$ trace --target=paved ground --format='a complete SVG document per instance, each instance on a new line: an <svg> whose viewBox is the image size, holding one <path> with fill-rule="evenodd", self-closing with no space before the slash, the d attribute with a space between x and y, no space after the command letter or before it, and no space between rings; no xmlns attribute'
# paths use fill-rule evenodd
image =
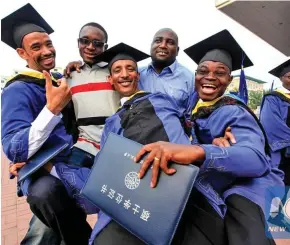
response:
<svg viewBox="0 0 290 245"><path fill-rule="evenodd" d="M2 194L1 199L2 203L1 214L1 245L18 245L21 241L25 235L27 231L29 222L32 215L28 205L24 197L18 198L16 195L16 180L10 180L8 173L8 167L9 163L5 157L1 153L1 188ZM89 223L92 225L96 222L96 215L90 215L88 218Z"/></svg>
<svg viewBox="0 0 290 245"><path fill-rule="evenodd" d="M2 234L1 239L1 245L19 245L21 241L25 235L28 228L29 221L32 215L24 197L20 198L16 197L16 180L10 180L8 173L8 167L9 163L5 157L1 153L1 185L2 195L1 199L2 203L1 224L2 222L1 229ZM284 240L279 240L275 242L278 245L290 245L290 241ZM89 224L93 225L96 220L96 216L92 215L88 217Z"/></svg>

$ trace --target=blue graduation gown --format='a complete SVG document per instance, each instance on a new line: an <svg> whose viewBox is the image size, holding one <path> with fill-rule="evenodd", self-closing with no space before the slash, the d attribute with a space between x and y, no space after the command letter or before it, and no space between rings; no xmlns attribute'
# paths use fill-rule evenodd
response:
<svg viewBox="0 0 290 245"><path fill-rule="evenodd" d="M176 102L169 96L161 93L157 93L151 94L152 93L139 92L126 102L124 104L114 115L108 118L102 135L101 144L101 148L110 132L116 133L125 137L136 141L142 144L149 144L158 141L164 141L182 144L189 144L189 139L183 130L186 125L185 118L182 112L179 111Z"/></svg>
<svg viewBox="0 0 290 245"><path fill-rule="evenodd" d="M207 198L209 202L221 217L225 216L226 210L225 199L232 194L237 194L245 197L258 205L263 209L264 207L264 194L267 187L274 185L283 185L281 178L272 169L268 157L265 152L266 146L265 138L257 120L236 97L229 96L226 102L222 103L220 98L212 102L198 103L193 115L193 137L195 143L200 143L206 154L206 159L201 166L199 175L195 183L196 188ZM230 147L225 148L212 145L213 139L219 137L223 137L226 128L230 126L237 142Z"/></svg>
<svg viewBox="0 0 290 245"><path fill-rule="evenodd" d="M268 139L271 151L271 164L277 168L280 164L290 165L290 158L285 158L285 153L286 149L290 150L290 98L288 98L280 92L276 91L264 96L263 101L261 107L260 120L266 132ZM280 175L283 177L283 173Z"/></svg>
<svg viewBox="0 0 290 245"><path fill-rule="evenodd" d="M1 118L1 128L2 132L1 139L4 153L12 163L21 162L26 162L28 159L28 140L31 124L37 117L46 104L46 99L44 81L40 81L37 77L33 77L33 72L32 74L23 76L20 73L14 80L12 79L4 89L1 98L2 105ZM72 137L67 134L62 120L54 129L47 140L48 142L55 135L61 138L72 146ZM52 163L66 162L67 158L70 153L70 147L68 147L53 159L52 158ZM28 178L21 183L20 184L20 188L19 195L26 195L27 193L28 186L31 180Z"/></svg>
<svg viewBox="0 0 290 245"><path fill-rule="evenodd" d="M184 130L186 126L184 115L178 109L176 102L170 96L160 93L154 93L154 94L142 92L139 92L134 95L112 116L107 119L106 122L101 141L101 149L109 133L113 132L143 144L147 144L159 141L163 141L172 142L180 144L190 144L189 138ZM98 209L88 201L81 197L79 193L91 169L73 167L62 164L56 164L56 170L59 176L67 188L70 195L77 199L78 204L85 209L86 213L91 213L98 212ZM111 218L106 215L101 211L98 216L98 221L95 226L89 243L92 244L96 235L111 221Z"/></svg>
<svg viewBox="0 0 290 245"><path fill-rule="evenodd" d="M142 92L140 98L136 95L137 100L130 100L126 102L121 110L111 117L107 119L105 128L103 134L102 133L101 146L105 142L109 132L114 132L143 144L149 144L158 141L167 141L179 144L190 144L190 141L184 130L183 114L178 109L178 107L175 102L171 97L160 93L143 95ZM100 213L99 219L94 228L90 240L90 244L93 244L93 242L98 233L111 221L111 218L101 212ZM128 106L130 110L135 109L136 113L141 113L136 118L130 121L130 116L125 114ZM133 112L129 112L130 115Z"/></svg>

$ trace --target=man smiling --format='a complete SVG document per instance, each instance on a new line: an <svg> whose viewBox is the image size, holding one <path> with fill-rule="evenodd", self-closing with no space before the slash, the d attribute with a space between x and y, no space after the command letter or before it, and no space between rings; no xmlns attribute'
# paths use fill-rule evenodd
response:
<svg viewBox="0 0 290 245"><path fill-rule="evenodd" d="M107 119L101 141L101 149L111 131L113 132L143 144L162 140L190 145L190 141L184 130L182 121L183 115L176 104L176 101L167 95L160 93L147 93L138 89L138 82L140 75L138 72L137 62L142 60L148 57L148 55L138 50L121 42L98 56L99 59L109 63L108 67L110 73L108 80L121 96L121 106L115 114ZM99 212L98 221L92 234L91 243L98 244L114 245L125 244L143 244L140 240L127 231L102 212ZM97 212L98 210L94 205L79 195L79 191L83 186L91 170L88 168L80 168L61 164L57 164L50 173L61 179L71 196L75 198L79 204L84 208L87 213Z"/></svg>
<svg viewBox="0 0 290 245"><path fill-rule="evenodd" d="M151 45L151 56L152 62L147 66L139 69L140 75L139 87L141 90L148 91L152 93L160 92L166 94L175 99L181 111L189 117L191 106L194 100L195 93L194 92L194 74L188 69L179 63L175 58L178 56L179 48L178 44L179 42L177 34L171 28L161 28L154 36Z"/></svg>
<svg viewBox="0 0 290 245"><path fill-rule="evenodd" d="M72 95L72 99L74 110L71 120L76 120L77 131L78 135L75 134L76 142L72 150L72 154L69 160L70 164L88 167L92 166L94 158L100 147L100 140L106 118L110 116L118 109L119 101L119 95L107 81L107 77L109 73L105 63L99 62L100 60L95 58L107 49L108 34L104 28L98 23L91 22L86 24L80 29L79 36L77 40L80 54L83 60L83 65L79 68L80 72L75 71L70 74L71 78L68 80L68 84L71 89Z"/></svg>
<svg viewBox="0 0 290 245"><path fill-rule="evenodd" d="M45 142L53 141L56 136L72 146L72 137L66 134L61 112L71 99L71 94L65 79L56 81L49 73L55 65L55 49L49 36L54 31L29 3L1 20L1 40L14 49L22 59L26 61L27 66L7 82L2 94L2 111L1 125L2 133L1 138L4 152L11 162L25 162L35 154ZM33 213L47 226L53 229L57 236L67 244L87 244L91 229L87 223L84 215L72 199L68 196L62 183L57 179L47 173L44 169L41 169L20 183L21 194L27 196L27 200ZM52 159L52 163L61 162L66 162L70 152L68 148ZM30 244L52 244L51 241L40 241L43 229L34 229L34 234L40 238L33 241L26 241ZM23 166L23 164L14 164L15 171ZM50 78L50 82L46 83L46 78Z"/></svg>
<svg viewBox="0 0 290 245"><path fill-rule="evenodd" d="M194 74L188 69L182 65L176 60L179 50L177 34L170 28L161 28L154 36L151 45L151 55L152 61L148 66L139 68L140 76L139 89L148 92L155 93L160 92L174 98L179 108L188 119L190 116L191 107L197 95L194 90ZM79 62L70 62L65 71L66 75L70 74L72 70L76 70L81 73L80 67L81 63Z"/></svg>
<svg viewBox="0 0 290 245"><path fill-rule="evenodd" d="M137 62L150 56L138 50L123 43L121 43L100 54L97 58L110 64L108 66L110 74L108 80L121 96L121 106L115 114L107 119L101 141L101 148L105 142L109 133L113 132L143 144L154 142L161 140L185 144L190 144L189 138L184 131L182 122L183 114L179 111L175 100L165 94L159 93L147 93L138 89L138 83L140 75L138 72ZM91 243L98 244L114 245L119 244L143 244L140 240L127 231L101 211L91 239ZM71 196L77 199L77 201L88 213L97 212L96 207L83 198L79 198L79 191L83 186L91 170L88 168L80 168L69 166L62 164L56 164L50 174L56 174L61 179ZM68 178L67 172L75 176L72 178Z"/></svg>

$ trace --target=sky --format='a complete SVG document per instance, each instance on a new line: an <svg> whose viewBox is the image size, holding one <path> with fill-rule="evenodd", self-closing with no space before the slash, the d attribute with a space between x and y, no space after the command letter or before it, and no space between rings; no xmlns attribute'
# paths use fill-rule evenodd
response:
<svg viewBox="0 0 290 245"><path fill-rule="evenodd" d="M288 59L286 56L271 46L254 34L215 8L215 0L121 0L87 0L75 1L47 0L31 0L29 1L51 26L55 32L51 34L51 38L56 49L56 66L64 68L68 62L81 59L78 52L77 44L77 40L80 28L85 24L89 22L96 22L101 24L107 31L109 36L108 43L110 48L120 42L126 43L150 54L150 45L154 35L159 29L167 27L172 29L178 34L180 50L177 58L179 62L194 71L197 66L182 50L224 29L228 29L238 42L255 65L245 69L246 75L251 76L269 83L264 87L269 87L273 80L275 80L275 87L280 85L279 79L267 73L273 68ZM0 75L8 76L12 74L14 69L18 69L24 67L25 63L12 48L1 42L0 45ZM1 4L0 13L1 19L26 4L28 0L11 0ZM146 65L150 62L150 58L139 63L139 66ZM237 74L240 72L235 72L232 74Z"/></svg>

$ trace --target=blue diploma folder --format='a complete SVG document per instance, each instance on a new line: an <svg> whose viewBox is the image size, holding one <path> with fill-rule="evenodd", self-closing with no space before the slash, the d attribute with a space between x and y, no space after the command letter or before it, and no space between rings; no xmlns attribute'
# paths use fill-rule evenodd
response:
<svg viewBox="0 0 290 245"><path fill-rule="evenodd" d="M45 142L41 148L28 160L26 165L25 165L19 170L18 175L18 182L22 181L43 166L62 151L69 146L69 144L63 140L58 137L54 137L56 138L52 140L49 140L49 142Z"/></svg>
<svg viewBox="0 0 290 245"><path fill-rule="evenodd" d="M162 172L159 177L159 181L156 188L150 188L152 170L150 169L146 174L144 178L140 180L137 175L139 171L141 163L134 163L134 158L142 146L142 145L133 141L115 134L110 133L104 146L98 154L89 177L82 191L82 194L118 223L147 244L157 245L170 244L173 238L185 207L193 187L194 182L199 172L199 168L192 165L184 165L172 164L177 171L174 175L169 176Z"/></svg>

